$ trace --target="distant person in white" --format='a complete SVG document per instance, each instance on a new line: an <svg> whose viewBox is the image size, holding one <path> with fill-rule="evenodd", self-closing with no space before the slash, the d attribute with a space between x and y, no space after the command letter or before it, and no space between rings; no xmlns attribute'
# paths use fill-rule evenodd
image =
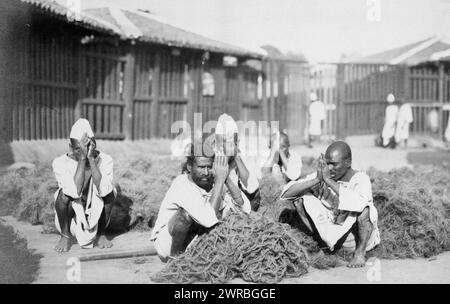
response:
<svg viewBox="0 0 450 304"><path fill-rule="evenodd" d="M352 159L350 147L345 142L337 141L328 147L324 157L319 158L319 166L316 172L309 175L302 179L288 183L284 188L281 194L281 198L293 201L300 218L310 232L318 235L331 251L346 243L346 247L354 250L353 258L347 266L352 267L363 267L365 263L365 253L380 243L380 236L377 224L378 213L373 203L371 182L369 177L366 173L354 170L351 165Z"/></svg>
<svg viewBox="0 0 450 304"><path fill-rule="evenodd" d="M308 146L312 149L312 142L316 137L319 141L322 134L323 122L326 118L325 106L323 102L319 100L316 93L312 92L310 96L311 103L309 107L309 116L308 139Z"/></svg>
<svg viewBox="0 0 450 304"><path fill-rule="evenodd" d="M230 169L227 156L222 151L214 152L211 144L204 144L201 155L197 155L193 145L189 148L190 154L187 158L187 171L174 179L161 204L158 215L150 240L154 245L160 259L164 262L184 252L193 239L209 230L232 211L250 213L251 209L250 202L235 183L229 177Z"/></svg>
<svg viewBox="0 0 450 304"><path fill-rule="evenodd" d="M409 137L409 133L410 125L413 121L413 115L411 107L408 103L402 103L402 104L399 109L398 113L396 129L395 136L395 140L397 144L401 145L402 143L405 148L407 147L407 142Z"/></svg>
<svg viewBox="0 0 450 304"><path fill-rule="evenodd" d="M395 100L395 96L393 94L389 94L386 99L388 103L388 105L385 110L385 121L384 126L382 132L382 143L383 147L387 147L389 144L392 138L395 136L397 119L398 111L398 106L394 104Z"/></svg>
<svg viewBox="0 0 450 304"><path fill-rule="evenodd" d="M450 114L449 116L447 126L444 136L445 136L445 140L448 142L450 142Z"/></svg>
<svg viewBox="0 0 450 304"><path fill-rule="evenodd" d="M302 161L301 156L293 151L290 151L290 145L289 138L287 134L282 132L277 132L271 136L270 150L270 154L262 168L262 175L268 175L273 174L275 169L276 171L281 173L284 182L288 182L300 178L302 169Z"/></svg>
<svg viewBox="0 0 450 304"><path fill-rule="evenodd" d="M52 166L59 187L55 194L55 226L62 236L54 249L58 252L69 251L71 246L71 236L75 237L79 245L83 248L92 248L95 244L100 248L108 248L113 245L104 235L109 222L116 192L113 186L113 161L111 157L103 152L96 150L96 142L89 122L85 119L79 119L73 126L70 133L70 152L54 159Z"/></svg>

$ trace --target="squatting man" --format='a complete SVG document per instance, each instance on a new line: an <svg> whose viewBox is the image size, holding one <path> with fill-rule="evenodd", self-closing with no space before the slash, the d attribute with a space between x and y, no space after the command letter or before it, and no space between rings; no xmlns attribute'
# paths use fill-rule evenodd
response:
<svg viewBox="0 0 450 304"><path fill-rule="evenodd" d="M287 184L282 191L281 198L293 201L300 218L311 234L318 236L331 252L341 246L354 250L353 259L349 262L348 267L363 267L365 263L365 257L366 251L370 250L380 243L380 236L377 224L378 213L373 203L371 182L369 176L362 172L355 171L352 167L352 155L350 147L344 141L338 141L331 144L327 149L325 155L321 155L317 171L297 181L293 181Z"/></svg>
<svg viewBox="0 0 450 304"><path fill-rule="evenodd" d="M96 143L93 132L89 123L86 119L79 119L73 126L70 133L70 152L56 158L52 164L53 169L58 185L58 189L55 194L55 225L61 237L54 249L58 252L64 252L69 251L72 243L71 237L75 237L79 245L83 248L91 248L95 245L101 248L108 248L113 245L104 235L109 222L116 192L112 182L113 178L113 161L110 156L96 149Z"/></svg>
<svg viewBox="0 0 450 304"><path fill-rule="evenodd" d="M238 154L236 135L237 135L237 128L215 128L221 130L207 138L202 146L201 155L195 148L195 144L191 144L184 172L173 181L161 204L157 219L150 239L153 243L161 260L165 262L185 251L189 244L191 244L195 237L202 234L211 229L222 219L228 215L231 211L249 214L252 208L249 199L242 189L248 189L250 185L253 193L258 188L258 184L248 171ZM219 120L218 124L228 121L229 117L225 116Z"/></svg>

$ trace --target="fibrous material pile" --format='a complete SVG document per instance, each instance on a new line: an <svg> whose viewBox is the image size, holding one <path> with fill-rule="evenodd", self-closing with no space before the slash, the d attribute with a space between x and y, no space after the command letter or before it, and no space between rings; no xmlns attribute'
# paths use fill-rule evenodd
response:
<svg viewBox="0 0 450 304"><path fill-rule="evenodd" d="M163 270L152 277L155 282L189 283L196 281L201 281L215 283L224 283L234 278L241 278L246 281L258 283L275 283L286 277L298 277L306 273L308 268L308 256L306 250L299 243L293 235L292 230L288 225L275 222L259 214L246 215L241 213L232 213L208 233L200 236L190 244L185 253L168 263Z"/></svg>

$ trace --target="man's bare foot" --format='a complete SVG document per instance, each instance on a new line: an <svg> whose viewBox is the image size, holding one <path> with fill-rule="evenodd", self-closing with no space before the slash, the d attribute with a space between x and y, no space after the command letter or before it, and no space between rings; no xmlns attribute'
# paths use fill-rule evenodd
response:
<svg viewBox="0 0 450 304"><path fill-rule="evenodd" d="M366 262L365 260L365 256L362 254L356 254L355 252L354 256L347 266L347 267L352 268L359 268L364 267Z"/></svg>
<svg viewBox="0 0 450 304"><path fill-rule="evenodd" d="M54 249L56 251L60 253L66 252L70 250L71 245L71 241L70 238L64 237L66 236L61 236L60 239Z"/></svg>
<svg viewBox="0 0 450 304"><path fill-rule="evenodd" d="M107 248L109 248L113 246L113 243L107 239L105 235L101 235L100 237L99 235L97 242L97 246L102 249Z"/></svg>

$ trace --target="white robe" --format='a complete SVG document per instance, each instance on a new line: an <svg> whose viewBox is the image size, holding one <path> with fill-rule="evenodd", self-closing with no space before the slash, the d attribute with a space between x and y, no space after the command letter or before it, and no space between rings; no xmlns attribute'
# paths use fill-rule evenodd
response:
<svg viewBox="0 0 450 304"><path fill-rule="evenodd" d="M396 105L389 105L386 107L385 114L385 122L382 133L383 142L383 146L385 146L389 143L391 136L392 138L395 134L396 125L398 110L398 106Z"/></svg>
<svg viewBox="0 0 450 304"><path fill-rule="evenodd" d="M334 215L330 205L327 201L318 199L317 197L310 195L303 196L303 203L306 211L312 220L322 240L326 243L330 250L334 250L336 243L345 236L356 222L357 218L353 212L359 213L369 206L369 217L374 228L367 245L366 250L370 250L380 243L380 235L377 224L378 216L377 210L373 204L372 189L370 179L368 175L362 172L358 172L347 182L338 182L339 186L339 201L338 210L350 212L343 223L337 224L334 220ZM296 181L292 181L285 186L281 194L281 198L290 200L297 199L297 197L283 197L289 188L295 184L316 178L316 173L312 173L303 179ZM350 233L347 237L347 241L355 237ZM328 189L334 193L331 188Z"/></svg>
<svg viewBox="0 0 450 304"><path fill-rule="evenodd" d="M447 126L445 133L445 138L449 143L450 141L450 114L449 116Z"/></svg>
<svg viewBox="0 0 450 304"><path fill-rule="evenodd" d="M397 143L398 143L409 138L409 131L410 125L413 121L413 116L411 106L408 104L402 104L398 112L397 124L396 128L395 139Z"/></svg>
<svg viewBox="0 0 450 304"><path fill-rule="evenodd" d="M326 119L326 112L324 103L320 101L315 101L311 103L309 108L310 122L308 130L310 135L316 136L320 136L322 134L321 123L322 121Z"/></svg>
<svg viewBox="0 0 450 304"><path fill-rule="evenodd" d="M70 233L75 236L79 245L83 248L92 248L97 234L98 222L104 207L103 198L107 195L112 192L116 194L112 181L113 175L113 162L112 157L102 152L99 155L98 166L102 177L98 190L91 177L89 184L88 194L85 208L79 203L73 201L72 206L75 213L75 217L70 224ZM78 163L76 161L64 154L53 161L52 165L55 176L58 183L58 189L54 195L55 201L60 191L74 199L80 199L74 179ZM55 209L55 226L61 234L61 230L58 217Z"/></svg>

